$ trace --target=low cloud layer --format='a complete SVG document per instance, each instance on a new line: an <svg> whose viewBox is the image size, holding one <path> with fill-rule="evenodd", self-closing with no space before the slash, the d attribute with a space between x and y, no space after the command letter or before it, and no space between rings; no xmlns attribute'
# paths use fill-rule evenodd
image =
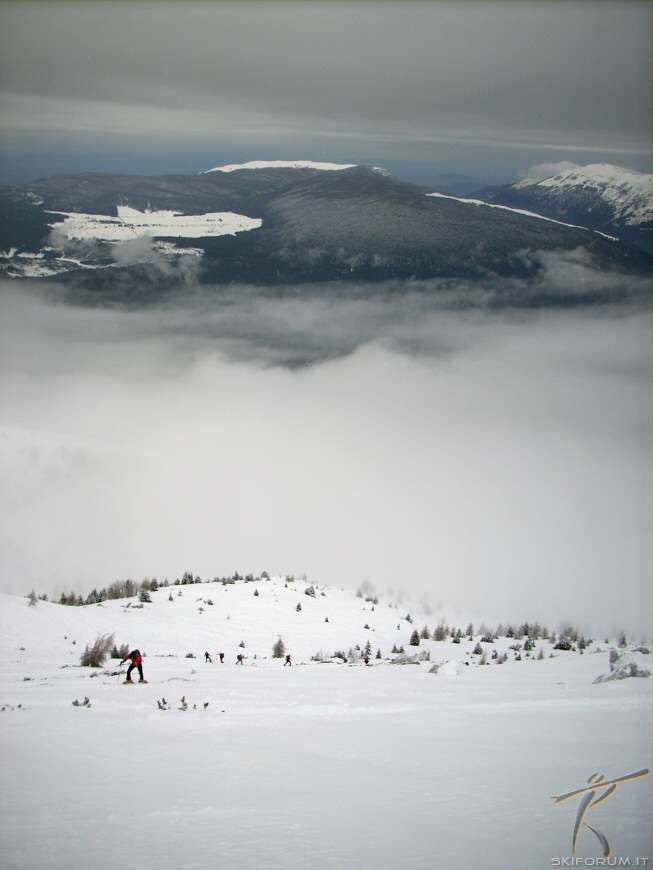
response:
<svg viewBox="0 0 653 870"><path fill-rule="evenodd" d="M367 299L353 287L350 299L289 297L272 302L250 287L210 305L199 292L195 305L134 313L83 309L48 303L19 285L0 285L3 360L0 397L3 456L1 564L4 590L89 591L119 578L176 577L188 569L206 578L236 571L305 572L313 582L425 590L432 604L483 618L536 619L553 625L565 618L601 630L650 630L651 512L650 318L635 307L549 312L446 311L418 293Z"/></svg>
<svg viewBox="0 0 653 870"><path fill-rule="evenodd" d="M580 168L578 164L567 160L551 163L544 163L533 166L521 173L521 180L535 183L542 180L556 175L566 171Z"/></svg>

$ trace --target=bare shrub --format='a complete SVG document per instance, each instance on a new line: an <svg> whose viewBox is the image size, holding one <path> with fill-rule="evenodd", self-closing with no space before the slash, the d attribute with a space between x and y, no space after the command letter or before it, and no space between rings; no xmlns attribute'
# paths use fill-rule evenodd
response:
<svg viewBox="0 0 653 870"><path fill-rule="evenodd" d="M114 645L114 634L98 635L92 646L87 645L84 652L80 657L81 665L91 667L102 667L107 657L110 653Z"/></svg>

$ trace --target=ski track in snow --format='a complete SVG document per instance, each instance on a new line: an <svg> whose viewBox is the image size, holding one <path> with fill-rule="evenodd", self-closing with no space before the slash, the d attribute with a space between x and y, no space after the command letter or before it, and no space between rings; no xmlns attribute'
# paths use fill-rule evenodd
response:
<svg viewBox="0 0 653 870"><path fill-rule="evenodd" d="M650 766L651 679L630 679L594 685L593 679L609 670L608 645L597 639L584 654L555 651L539 640L547 658L514 660L482 667L471 653L477 638L457 644L422 640L419 649L407 645L412 631L424 623L434 629L442 614L425 614L416 603L381 595L377 605L356 597L354 591L317 586L315 598L304 594L307 584L275 578L251 583L172 586L151 593L153 603L138 607L136 598L74 608L42 602L30 608L25 598L0 595L1 718L0 862L4 869L89 867L95 870L204 870L208 867L250 870L318 867L322 870L395 870L445 867L460 870L540 870L570 853L576 803L554 806L551 796L584 786L591 773L602 772L608 779ZM625 785L587 820L607 836L616 855L652 857L648 825L652 777ZM123 686L114 661L105 670L79 667L79 653L102 632L143 651L147 685ZM311 662L311 656L368 640L385 656L370 665ZM400 666L389 663L394 642L410 652L431 651L431 662ZM584 830L577 855L591 859L600 855L594 836ZM279 633L294 658L290 668L270 654ZM225 664L203 662L204 650L226 652ZM455 659L460 667L429 674L432 663ZM515 639L502 638L484 648L506 650ZM234 664L239 650L248 655L244 667ZM91 706L72 706L88 696ZM157 708L164 697L171 709Z"/></svg>

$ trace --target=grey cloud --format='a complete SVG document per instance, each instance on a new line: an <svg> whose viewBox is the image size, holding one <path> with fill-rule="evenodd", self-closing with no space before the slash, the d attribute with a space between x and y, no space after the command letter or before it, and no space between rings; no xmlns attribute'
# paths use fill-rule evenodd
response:
<svg viewBox="0 0 653 870"><path fill-rule="evenodd" d="M171 283L186 286L194 284L197 280L201 267L199 258L190 253L184 253L182 248L176 252L170 250L166 253L150 236L143 236L110 246L111 255L117 266L127 266L139 264L146 266L146 271L141 281L149 279L156 281L163 279ZM115 285L120 284L120 278L116 278Z"/></svg>

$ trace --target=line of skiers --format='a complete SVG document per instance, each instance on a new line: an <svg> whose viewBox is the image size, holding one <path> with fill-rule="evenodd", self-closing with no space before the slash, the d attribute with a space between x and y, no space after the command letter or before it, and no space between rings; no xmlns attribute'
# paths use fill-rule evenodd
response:
<svg viewBox="0 0 653 870"><path fill-rule="evenodd" d="M125 684L133 684L132 676L132 672L135 668L139 674L139 682L144 684L148 682L144 677L142 661L143 657L140 650L136 649L126 654L121 663L122 665L129 660L130 662L126 675ZM239 653L236 658L236 664L243 665L245 658L244 654ZM212 663L213 659L208 651L204 651L205 663ZM291 654L285 656L284 668L287 665L292 665ZM225 654L221 651L218 655L220 663L224 663Z"/></svg>
<svg viewBox="0 0 653 870"><path fill-rule="evenodd" d="M236 665L243 665L245 658L244 654L240 653L236 655ZM208 651L204 652L205 663L212 663L213 659ZM291 657L290 653L285 656L284 666L288 665L292 665ZM224 663L225 654L221 651L218 655L220 663Z"/></svg>

